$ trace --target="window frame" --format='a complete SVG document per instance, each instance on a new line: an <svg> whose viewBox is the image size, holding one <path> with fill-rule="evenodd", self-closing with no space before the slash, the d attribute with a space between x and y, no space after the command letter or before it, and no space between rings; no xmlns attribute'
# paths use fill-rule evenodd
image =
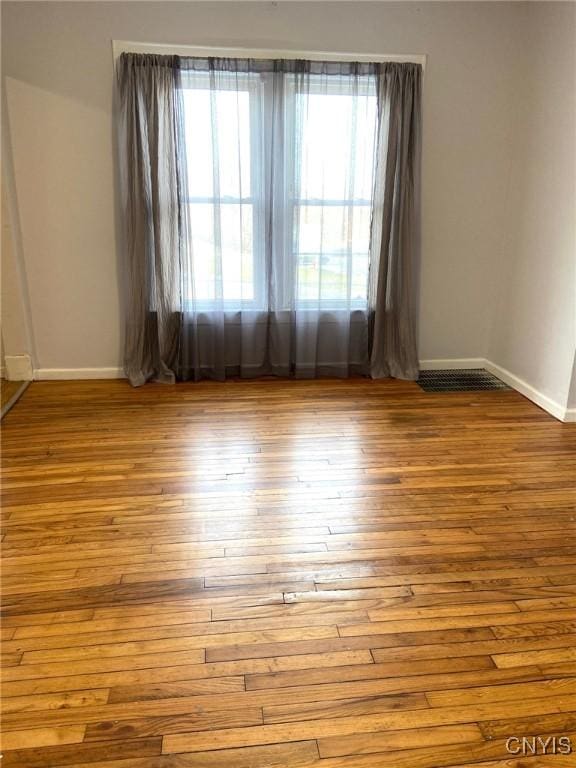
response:
<svg viewBox="0 0 576 768"><path fill-rule="evenodd" d="M373 195L369 198L302 198L297 193L297 172L294 161L290 165L290 182L287 186L289 191L290 211L289 219L292 224L292 233L297 229L296 218L299 214L298 209L304 206L313 206L324 207L339 206L347 208L365 206L371 211L373 203ZM365 298L358 300L336 299L332 298L324 301L320 298L308 299L297 299L295 304L297 309L308 311L315 309L321 312L326 312L347 310L352 311L358 310L367 311L369 300L369 252L366 277ZM317 88L314 87L314 76L311 76L306 94L317 95L331 94L336 95L350 95L340 88L337 78L332 82L318 79ZM291 119L286 122L293 126L297 125L296 113L298 92L297 87L297 77L289 75L285 92L289 99L284 109L292 111ZM377 99L377 78L373 75L364 75L359 82L358 94L365 97L373 95ZM320 260L324 257L338 254L326 252L309 254L294 250L296 245L291 237L290 257L294 268L294 280L298 280L298 263L300 257L310 255L315 256ZM347 285L350 290L352 276L351 271L348 276ZM376 158L374 154L372 174L375 172ZM356 253L351 252L348 256L351 262ZM295 153L291 152L291 159L295 161ZM297 284L293 291L297 294ZM376 133L373 140L376 142ZM374 187L372 179L372 192ZM295 137L291 137L292 143Z"/></svg>
<svg viewBox="0 0 576 768"><path fill-rule="evenodd" d="M245 83L249 99L250 195L241 197L227 196L196 196L188 194L185 201L188 206L196 204L221 205L252 205L252 282L254 295L253 299L200 299L189 296L183 297L186 311L213 312L222 310L226 312L251 311L262 312L266 307L266 269L264 247L265 240L263 227L264 221L264 179L261 171L262 165L258 163L258 155L264 143L258 139L263 136L262 109L264 102L262 78L257 73L243 73L238 76L241 83ZM184 71L181 77L181 90L210 90L210 73L193 72L194 79L204 79L207 83L207 88L202 88L192 84L192 75ZM217 90L236 92L236 88L227 88L223 87ZM183 120L186 121L186 109ZM215 274L214 287L217 278Z"/></svg>
<svg viewBox="0 0 576 768"><path fill-rule="evenodd" d="M264 252L265 244L271 236L266 231L269 215L267 203L262 194L255 196L252 190L250 197L232 198L220 202L252 205L253 247L253 268L254 300L200 300L189 297L185 309L206 313L222 311L234 313L254 311L260 313L270 311L267 300L268 282L267 265ZM328 54L324 52L266 51L257 51L250 49L201 48L193 46L171 46L124 43L113 41L114 55L118 56L125 51L172 54L205 58L210 56L264 59L275 58L301 58L324 61L343 61L374 62L393 61L418 63L425 69L426 55L386 55ZM313 310L328 313L345 309L351 312L369 309L369 290L366 291L366 300L343 300L329 299L326 303L313 299L298 299L296 306L292 297L296 294L297 264L298 256L310 254L298 254L293 247L286 247L283 252L290 255L280 267L284 277L278 293L283 294L274 310L280 312L292 309ZM339 200L326 198L321 199L293 198L292 203L292 217L288 217L293 225L295 208L306 204L358 206L372 207L373 199L356 198ZM259 176L254 166L254 146L260 144L257 152L262 152L262 142L256 141L252 115L259 110L250 108L251 179L256 180ZM260 79L263 89L261 96L262 110L267 108L266 82L272 80L269 73L246 73ZM214 203L215 197L202 198L190 196L188 204L199 202ZM266 118L260 113L259 136L266 137ZM282 222L283 236L291 242L290 222ZM261 157L260 172L264 177L268 172ZM185 70L182 74L183 88L187 88ZM250 93L250 105L256 101ZM292 282L287 277L291 272ZM349 258L353 259L355 254L351 253ZM315 254L321 257L329 254Z"/></svg>

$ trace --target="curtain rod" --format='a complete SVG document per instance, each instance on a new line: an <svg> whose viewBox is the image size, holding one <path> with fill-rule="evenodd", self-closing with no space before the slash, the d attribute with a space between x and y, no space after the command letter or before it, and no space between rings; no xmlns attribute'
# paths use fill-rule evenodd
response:
<svg viewBox="0 0 576 768"><path fill-rule="evenodd" d="M419 64L425 69L427 56L423 54L371 54L361 53L296 50L256 49L242 47L206 46L161 44L118 40L112 40L112 47L114 62L123 52L138 53L149 53L206 58L206 57L272 59L301 59L325 61L348 61L376 63L383 62L407 62Z"/></svg>

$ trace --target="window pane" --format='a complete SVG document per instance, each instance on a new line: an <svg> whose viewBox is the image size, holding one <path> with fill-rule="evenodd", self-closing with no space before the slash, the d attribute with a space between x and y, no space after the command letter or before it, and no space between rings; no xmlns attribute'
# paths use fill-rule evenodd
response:
<svg viewBox="0 0 576 768"><path fill-rule="evenodd" d="M253 241L253 228L252 205L222 205L221 210L222 260L223 294L224 300L252 301L255 297L254 286Z"/></svg>
<svg viewBox="0 0 576 768"><path fill-rule="evenodd" d="M310 205L303 204L298 206L299 216L298 251L302 253L311 252L339 252L343 253L363 251L367 252L369 247L370 211L370 205L353 204L347 205L328 205L324 204Z"/></svg>
<svg viewBox="0 0 576 768"><path fill-rule="evenodd" d="M298 300L319 299L324 302L337 301L365 302L367 293L370 205L300 205L299 209L298 268Z"/></svg>
<svg viewBox="0 0 576 768"><path fill-rule="evenodd" d="M190 197L249 197L251 193L250 166L250 95L248 90L221 90L211 91L207 88L184 88L184 102L185 134L188 170L188 188Z"/></svg>
<svg viewBox="0 0 576 768"><path fill-rule="evenodd" d="M297 260L297 302L316 302L327 307L351 304L365 306L367 299L370 227L377 117L377 107L374 78L353 78L331 79L311 77L309 93L295 93L296 145L296 161L295 174L297 194L295 213L294 253Z"/></svg>
<svg viewBox="0 0 576 768"><path fill-rule="evenodd" d="M301 122L301 139L300 196L305 199L347 199L352 198L370 200L372 195L373 166L376 120L376 96L373 90L358 95L351 84L342 84L343 93L322 93L298 94L297 113Z"/></svg>
<svg viewBox="0 0 576 768"><path fill-rule="evenodd" d="M203 301L211 301L215 299L215 263L213 206L208 204L190 204L189 209L192 250L192 274L189 275L190 283L188 287L188 298Z"/></svg>
<svg viewBox="0 0 576 768"><path fill-rule="evenodd" d="M239 307L245 302L253 302L256 298L254 259L253 225L257 196L251 188L252 163L258 163L258 157L251 152L252 146L258 146L259 125L256 118L260 96L258 77L227 72L190 72L185 77L183 93L191 238L193 252L191 273L187 287L189 299L218 308L224 301L228 308Z"/></svg>
<svg viewBox="0 0 576 768"><path fill-rule="evenodd" d="M207 302L233 301L239 305L243 301L251 302L255 299L253 245L253 205L226 204L218 205L193 203L189 205L193 255L193 282L188 287L188 296L196 301Z"/></svg>

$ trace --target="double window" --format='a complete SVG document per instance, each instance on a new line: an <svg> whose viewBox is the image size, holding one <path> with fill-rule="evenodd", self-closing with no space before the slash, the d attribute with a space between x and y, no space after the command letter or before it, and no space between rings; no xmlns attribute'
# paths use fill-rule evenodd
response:
<svg viewBox="0 0 576 768"><path fill-rule="evenodd" d="M187 180L187 207L191 248L191 265L184 288L187 304L198 309L260 310L265 309L345 309L366 308L369 264L369 248L377 118L376 77L370 74L351 76L266 72L183 71L182 79Z"/></svg>

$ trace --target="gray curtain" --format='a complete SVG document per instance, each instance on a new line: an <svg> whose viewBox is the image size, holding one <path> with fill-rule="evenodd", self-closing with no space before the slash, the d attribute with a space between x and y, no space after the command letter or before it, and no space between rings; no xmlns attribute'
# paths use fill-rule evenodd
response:
<svg viewBox="0 0 576 768"><path fill-rule="evenodd" d="M179 188L183 149L178 131L180 110L179 70L176 57L123 54L117 65L118 105L118 137L122 217L125 239L124 277L126 314L125 323L125 372L131 383L137 387L149 379L173 383L177 365L180 337L182 302L182 265L187 237L181 215L182 207Z"/></svg>
<svg viewBox="0 0 576 768"><path fill-rule="evenodd" d="M187 58L123 54L119 62L120 130L119 141L126 234L127 302L125 368L132 385L151 379L163 381L272 374L297 377L366 375L414 377L415 338L412 294L409 308L397 307L414 275L415 241L408 242L408 230L416 226L418 136L413 125L418 109L420 69L411 65Z"/></svg>
<svg viewBox="0 0 576 768"><path fill-rule="evenodd" d="M381 70L378 85L379 134L371 245L370 305L373 310L373 331L370 356L370 373L373 378L393 377L414 380L418 378L417 319L418 278L420 250L420 166L421 144L421 90L422 70L419 64L386 63Z"/></svg>

